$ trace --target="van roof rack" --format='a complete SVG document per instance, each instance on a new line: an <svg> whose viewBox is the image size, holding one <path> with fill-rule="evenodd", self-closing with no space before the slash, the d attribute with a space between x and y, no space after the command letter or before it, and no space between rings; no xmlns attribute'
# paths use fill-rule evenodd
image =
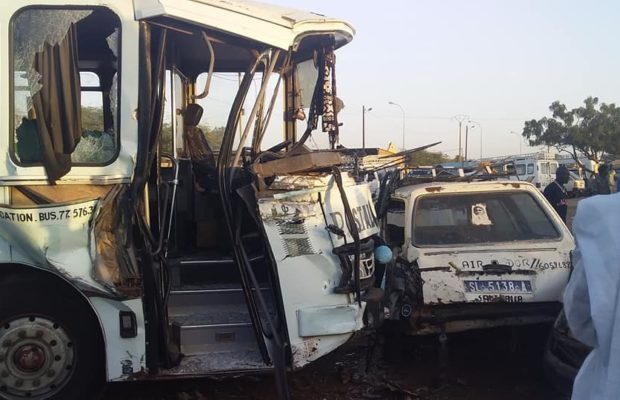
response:
<svg viewBox="0 0 620 400"><path fill-rule="evenodd" d="M405 171L416 168L406 168L394 169L387 172L381 179L379 187L379 191L376 202L377 214L379 218L387 211L387 204L392 193L399 188L407 186L438 182L475 182L492 181L516 175L512 174L495 173L490 166L485 166L480 168L473 173L462 176L443 174L434 174L430 176L408 176Z"/></svg>
<svg viewBox="0 0 620 400"><path fill-rule="evenodd" d="M396 187L436 182L472 182L489 181L501 179L508 179L517 175L513 173L497 173L489 166L485 166L479 168L472 173L466 174L462 174L456 175L448 173L445 169L438 171L433 167L433 174L428 176L418 175L409 175L407 171L419 169L420 168L403 168L393 171L391 179L397 176ZM386 173L385 179L390 179Z"/></svg>
<svg viewBox="0 0 620 400"><path fill-rule="evenodd" d="M479 161L484 162L488 162L495 163L505 161L513 161L530 159L541 160L557 160L557 154L553 154L549 152L545 151L540 151L538 152L526 153L522 154L510 155L494 157L484 158Z"/></svg>

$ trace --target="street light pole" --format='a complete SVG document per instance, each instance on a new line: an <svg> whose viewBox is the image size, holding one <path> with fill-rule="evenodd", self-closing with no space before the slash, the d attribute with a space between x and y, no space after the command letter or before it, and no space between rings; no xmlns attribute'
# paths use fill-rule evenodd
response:
<svg viewBox="0 0 620 400"><path fill-rule="evenodd" d="M467 122L466 129L465 142L465 146L464 161L466 161L469 159L468 156L468 134L469 128L474 128L477 126L479 127L479 124L477 122L471 120ZM478 124L478 125L474 125L477 124Z"/></svg>
<svg viewBox="0 0 620 400"><path fill-rule="evenodd" d="M458 151L459 149L458 157L459 161L462 161L462 121L459 121L459 140Z"/></svg>
<svg viewBox="0 0 620 400"><path fill-rule="evenodd" d="M462 122L469 119L469 117L465 115L460 114L453 117L459 124L459 138L458 157L458 161L462 161L463 152L462 151Z"/></svg>
<svg viewBox="0 0 620 400"><path fill-rule="evenodd" d="M366 107L364 104L362 107L362 146L365 151L366 146L365 145L365 115L366 113L371 111L372 109L372 107L366 108Z"/></svg>
<svg viewBox="0 0 620 400"><path fill-rule="evenodd" d="M405 112L402 106L401 105L391 101L389 101L388 104L393 105L399 107L402 113L402 151L406 150L405 137L406 139L405 128Z"/></svg>
<svg viewBox="0 0 620 400"><path fill-rule="evenodd" d="M470 127L476 127L479 129L480 133L480 152L479 159L483 159L482 158L483 151L482 153L483 146L482 127L480 123L476 121L470 120L469 123L475 124Z"/></svg>

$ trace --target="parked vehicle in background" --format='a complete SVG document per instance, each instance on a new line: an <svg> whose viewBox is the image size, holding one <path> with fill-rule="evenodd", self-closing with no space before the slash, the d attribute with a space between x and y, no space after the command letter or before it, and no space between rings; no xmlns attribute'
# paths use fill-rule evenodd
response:
<svg viewBox="0 0 620 400"><path fill-rule="evenodd" d="M390 319L405 321L409 332L415 334L451 332L490 327L529 324L554 320L560 308L561 295L568 278L571 264L569 254L575 245L571 233L537 188L532 183L501 180L457 182L438 181L416 184L409 181L395 190L389 199L377 205L385 240L397 255L395 263L386 272L386 297L389 301Z"/></svg>
<svg viewBox="0 0 620 400"><path fill-rule="evenodd" d="M572 155L562 154L556 154L555 157L559 164L567 167L572 174L571 182L574 178L576 184L574 185L570 182L566 185L565 185L569 194L573 188L577 189L574 194L577 196L582 195L589 195L595 192L596 184L595 179L595 175L598 171L598 163L595 162L585 157L578 157L578 162L574 159ZM581 183L578 182L578 178L583 180L583 190L581 190Z"/></svg>
<svg viewBox="0 0 620 400"><path fill-rule="evenodd" d="M571 171L577 173L580 177L585 178L586 176L586 172L589 171L596 173L598 170L598 163L584 156L578 157L578 163L571 154L556 154L555 157L559 164L567 167Z"/></svg>
<svg viewBox="0 0 620 400"><path fill-rule="evenodd" d="M571 197L578 197L586 194L586 181L574 172L569 170L569 180L564 186L570 198Z"/></svg>
<svg viewBox="0 0 620 400"><path fill-rule="evenodd" d="M513 175L510 179L528 182L533 184L537 188L542 190L555 179L555 174L559 164L554 158L545 152L515 156L504 159L505 165L504 171Z"/></svg>

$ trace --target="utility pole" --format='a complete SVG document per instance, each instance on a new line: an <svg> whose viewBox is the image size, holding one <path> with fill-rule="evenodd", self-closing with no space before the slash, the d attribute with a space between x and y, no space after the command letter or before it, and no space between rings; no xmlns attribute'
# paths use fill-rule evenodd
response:
<svg viewBox="0 0 620 400"><path fill-rule="evenodd" d="M468 139L469 123L466 124L465 144L464 158L463 163L467 160L468 160Z"/></svg>
<svg viewBox="0 0 620 400"><path fill-rule="evenodd" d="M366 107L364 104L362 107L362 146L365 151L366 146L365 145L365 115L366 113L371 111L372 109L372 107L366 108Z"/></svg>
<svg viewBox="0 0 620 400"><path fill-rule="evenodd" d="M459 121L459 133L458 156L458 160L461 161L462 161L462 121Z"/></svg>

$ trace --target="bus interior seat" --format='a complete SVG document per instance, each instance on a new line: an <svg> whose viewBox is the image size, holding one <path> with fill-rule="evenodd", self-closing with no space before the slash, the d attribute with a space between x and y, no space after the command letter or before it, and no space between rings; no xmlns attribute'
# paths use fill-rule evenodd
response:
<svg viewBox="0 0 620 400"><path fill-rule="evenodd" d="M214 154L202 130L199 126L203 113L203 109L199 104L191 103L183 111L183 144L185 157L179 157L179 183L175 208L175 236L178 249L186 252L201 249L210 249L217 248L221 243L216 239L222 235L217 235L218 218L220 203L217 188L217 170Z"/></svg>
<svg viewBox="0 0 620 400"><path fill-rule="evenodd" d="M216 164L213 152L203 132L198 126L203 114L203 108L195 102L187 106L183 114L184 128L183 139L184 139L186 151L190 158L197 191L215 190L216 186Z"/></svg>

